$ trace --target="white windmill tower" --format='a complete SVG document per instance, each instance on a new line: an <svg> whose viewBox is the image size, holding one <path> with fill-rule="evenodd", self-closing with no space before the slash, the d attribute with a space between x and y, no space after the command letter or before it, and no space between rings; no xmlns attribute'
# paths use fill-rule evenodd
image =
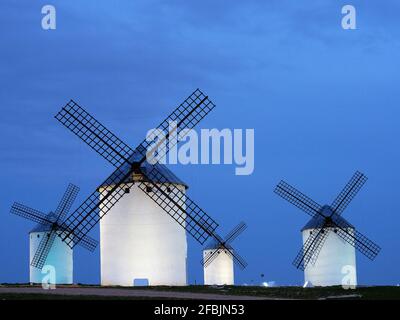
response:
<svg viewBox="0 0 400 320"><path fill-rule="evenodd" d="M155 286L159 285L178 286L187 286L187 243L186 230L167 215L161 207L145 194L148 193L158 193L157 189L149 185L146 191L142 190L138 184L146 178L141 174L134 174L124 183L128 192L110 211L100 222L101 285L107 285L134 286L147 285ZM174 200L181 202L184 207L186 185L164 166L158 166L163 176L168 177L168 184L161 181L155 181L159 187L164 189L173 188L180 191L180 199L175 195ZM111 189L113 185L106 185L99 190L101 195L106 194L107 189ZM151 170L151 166L147 162L141 166L141 171ZM187 218L183 213L182 222ZM100 215L104 208L100 207Z"/></svg>
<svg viewBox="0 0 400 320"><path fill-rule="evenodd" d="M234 260L241 269L244 269L247 265L244 259L239 256L230 245L247 227L245 223L241 222L223 239L217 235L214 235L214 239L207 245L203 251L204 281L204 285L234 285Z"/></svg>
<svg viewBox="0 0 400 320"><path fill-rule="evenodd" d="M42 283L45 276L50 274L55 270L55 284L73 284L73 250L63 242L53 232L52 236L52 229L51 225L39 225L29 232L29 236L30 242L29 255L31 263L30 268L30 283L36 283L34 284ZM42 252L44 251L43 247L50 247L46 257ZM35 264L38 259L42 260L40 264ZM38 254L44 257L42 258L38 258Z"/></svg>
<svg viewBox="0 0 400 320"><path fill-rule="evenodd" d="M30 251L30 283L42 283L44 278L52 284L73 284L73 251L66 243L62 242L60 236L70 228L63 222L72 205L79 191L78 187L70 183L60 202L56 210L47 214L18 203L14 203L10 212L38 223L38 225L29 233ZM97 242L89 237L83 236L80 243L85 248L92 251L96 248Z"/></svg>
<svg viewBox="0 0 400 320"><path fill-rule="evenodd" d="M103 125L72 100L64 106L56 116L58 120L109 162L117 168L72 214L66 222L71 228L71 233L86 234L99 222L101 240L101 284L106 285L187 285L186 263L187 251L186 231L200 243L204 244L210 237L217 237L215 233L218 224L186 194L186 185L164 166L153 162L154 155L165 154L178 143L178 139L168 139L177 133L178 129L191 129L201 121L215 106L198 88L160 124L155 131L167 133L154 143L145 140L134 149L130 148ZM62 238L72 249L78 242L67 231Z"/></svg>
<svg viewBox="0 0 400 320"><path fill-rule="evenodd" d="M302 248L293 263L298 268L304 270L305 284L308 286L329 286L342 285L352 287L357 286L356 263L355 248L367 257L372 260L376 257L380 250L380 247L356 230L354 226L341 217L342 213L358 192L366 181L366 176L357 171L342 191L331 205L320 205L296 189L285 182L281 181L274 191L280 196L310 215L313 218L302 228L303 244Z"/></svg>
<svg viewBox="0 0 400 320"><path fill-rule="evenodd" d="M305 283L315 286L330 286L346 284L346 285L357 286L356 257L355 247L336 234L337 230L334 225L326 224L323 228L324 222L323 218L317 217L310 220L302 229L303 247L308 248L310 243L314 243L313 247L318 244L320 249L316 248L310 262L304 267L300 267L304 270ZM344 229L351 235L355 235L355 228L342 217L337 217L338 224L348 226ZM316 240L315 237L321 232L322 240Z"/></svg>

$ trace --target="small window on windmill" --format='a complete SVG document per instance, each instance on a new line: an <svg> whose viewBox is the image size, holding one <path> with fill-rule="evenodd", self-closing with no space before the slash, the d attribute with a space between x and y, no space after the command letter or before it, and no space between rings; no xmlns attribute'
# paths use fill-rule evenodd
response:
<svg viewBox="0 0 400 320"><path fill-rule="evenodd" d="M151 193L152 191L152 187L148 186L147 185L146 190L147 193Z"/></svg>
<svg viewBox="0 0 400 320"><path fill-rule="evenodd" d="M170 193L173 191L171 189L168 185L167 190L167 192Z"/></svg>
<svg viewBox="0 0 400 320"><path fill-rule="evenodd" d="M125 190L125 192L126 194L130 193L130 188L126 187Z"/></svg>
<svg viewBox="0 0 400 320"><path fill-rule="evenodd" d="M40 238L40 234L37 234L37 238Z"/></svg>

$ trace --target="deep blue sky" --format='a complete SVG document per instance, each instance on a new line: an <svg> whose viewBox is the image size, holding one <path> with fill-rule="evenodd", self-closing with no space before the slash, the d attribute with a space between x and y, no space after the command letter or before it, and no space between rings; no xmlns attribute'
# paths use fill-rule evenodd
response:
<svg viewBox="0 0 400 320"><path fill-rule="evenodd" d="M28 282L28 232L34 225L8 213L14 200L44 211L54 209L69 181L82 187L78 201L82 201L113 169L110 165L58 123L52 116L71 98L75 99L125 141L134 146L142 140L147 130L154 127L197 86L205 91L218 106L201 124L201 128L254 128L256 132L256 171L251 177L236 177L233 166L172 166L172 170L190 185L189 195L222 225L221 231L225 232L242 220L248 223L249 229L235 242L235 246L250 264L244 272L237 271L237 283L259 282L261 273L265 273L265 280L286 284L302 284L303 275L290 264L301 245L300 229L307 221L306 215L273 194L274 185L284 178L319 202L331 202L357 168L370 178L343 216L384 249L374 263L358 254L358 282L365 284L396 284L400 282L399 228L400 220L398 211L400 150L398 140L400 133L399 52L400 48L399 1L350 1L357 9L357 30L342 30L341 25L341 8L346 1L217 1L213 0L173 1L61 1L3 0L0 4L0 159L2 180L0 198L0 282ZM77 249L75 256L75 281L95 283L99 282L99 254ZM201 247L190 239L190 281L202 282ZM57 7L57 31L41 30L41 6L51 3ZM92 235L98 238L97 229Z"/></svg>

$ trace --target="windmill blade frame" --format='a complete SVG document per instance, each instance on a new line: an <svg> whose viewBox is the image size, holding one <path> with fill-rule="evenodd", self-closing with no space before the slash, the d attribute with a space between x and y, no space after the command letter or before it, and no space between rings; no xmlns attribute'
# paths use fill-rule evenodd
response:
<svg viewBox="0 0 400 320"><path fill-rule="evenodd" d="M39 245L31 262L31 266L36 267L34 268L42 269L46 261L52 247L57 236L62 233L66 232L67 228L62 226L54 225L52 230L50 232L46 232ZM88 236L86 236L80 241L79 245L88 250L92 252L94 251L98 244L96 240Z"/></svg>
<svg viewBox="0 0 400 320"><path fill-rule="evenodd" d="M145 139L134 150L131 148L74 101L70 100L55 116L57 120L76 135L116 168L128 161L135 162L144 162L149 148L153 146L151 143ZM197 88L193 93L186 98L157 128L158 129L168 133L165 138L168 139L170 134L169 129L170 123L176 122L178 127L184 127L190 129L194 128L205 116L215 108L215 104ZM172 143L167 144L166 148L175 147L176 141ZM132 155L140 155L140 159L132 159ZM169 150L163 150L166 154Z"/></svg>
<svg viewBox="0 0 400 320"><path fill-rule="evenodd" d="M58 121L105 159L117 168L124 164L128 160L129 160L134 151L101 123L91 115L87 111L74 101L70 100L54 117Z"/></svg>
<svg viewBox="0 0 400 320"><path fill-rule="evenodd" d="M378 245L355 229L353 228L342 220L333 220L333 224L337 227L336 234L348 243L356 248L358 251L371 260L374 260L379 253L381 249L379 245Z"/></svg>
<svg viewBox="0 0 400 320"><path fill-rule="evenodd" d="M82 236L82 237L78 243L77 239L79 238L72 233L71 235L73 243L75 241L76 241L78 245L79 245L85 249L92 252L95 250L98 245L98 241L91 237L87 235ZM64 223L60 225L56 225L54 228L58 231L65 234L66 232L71 233L71 229Z"/></svg>
<svg viewBox="0 0 400 320"><path fill-rule="evenodd" d="M52 224L52 221L47 218L48 215L38 210L29 207L24 205L17 202L15 202L12 206L10 210L10 213L14 214L42 225L47 226Z"/></svg>
<svg viewBox="0 0 400 320"><path fill-rule="evenodd" d="M61 200L59 203L55 212L51 212L47 214L19 203L15 202L10 209L10 213L20 216L46 227L50 227L50 231L43 232L46 236L42 238L31 262L31 266L41 269L46 261L49 253L54 242L55 237L64 233L68 230L70 232L70 228L63 222L61 222L69 211L79 191L80 188L70 183L65 191ZM81 246L90 251L94 251L98 244L96 240L88 236L82 236L80 244ZM71 238L76 239L75 234L72 234Z"/></svg>
<svg viewBox="0 0 400 320"><path fill-rule="evenodd" d="M42 269L45 264L46 260L56 238L57 234L56 230L51 230L51 232L47 232L40 242L39 245L31 262L31 266L36 267L34 268Z"/></svg>
<svg viewBox="0 0 400 320"><path fill-rule="evenodd" d="M128 182L131 172L126 173L124 169L127 165L125 162L121 167L115 170L82 204L65 220L65 224L68 226L69 230L64 233L61 238L71 249L78 244L92 229L126 193L126 186L132 184ZM112 187L104 188L101 199L99 196L99 190L107 184ZM99 211L101 208L101 215Z"/></svg>
<svg viewBox="0 0 400 320"><path fill-rule="evenodd" d="M87 235L84 235L77 244L91 252L95 252L94 251L98 245L98 241L94 239Z"/></svg>
<svg viewBox="0 0 400 320"><path fill-rule="evenodd" d="M192 129L215 108L215 104L203 92L198 89L196 89L193 93L186 98L166 119L157 126L157 130L161 130L163 132L168 132L163 139L154 143L150 142L145 139L135 149L135 151L141 153L143 157L139 161L139 163L143 163L147 159L153 160L151 155L155 149L165 155L169 152L169 149L174 147L179 142L174 140L172 144L169 139L168 143L163 144L163 141L165 141L180 128L184 128L182 139L187 135L187 130ZM175 125L170 132L170 124L175 122Z"/></svg>
<svg viewBox="0 0 400 320"><path fill-rule="evenodd" d="M113 186L109 189L105 189L106 194L98 201L97 190L91 194L87 199L66 221L72 228L71 232L62 238L71 248L78 243L72 239L72 234L77 233L78 241L92 229L98 222L125 194L127 183L132 173L140 170L140 166L146 159L149 148L155 148L147 140L143 141L127 159L127 154L131 149L78 105L74 103L65 107L56 115L56 119L63 124L91 147L114 165L122 163L116 170L98 189L104 186ZM161 130L168 129L171 121L177 121L177 128L185 124L185 128L192 128L206 116L215 106L198 88L157 127ZM203 244L219 225L195 205L195 209L199 210L194 217L188 217L197 223L190 225L190 230L199 227L194 233L194 238ZM71 110L80 114L72 119ZM94 130L100 127L101 135ZM124 154L119 154L119 149L124 150ZM183 224L181 214L178 220ZM164 139L169 139L170 131ZM136 162L137 155L142 157ZM113 145L112 141L117 141L117 145ZM101 215L96 211L101 208ZM201 229L207 232L197 232ZM162 174L154 171L153 174ZM190 200L190 205L195 204ZM104 139L105 136L111 140Z"/></svg>
<svg viewBox="0 0 400 320"><path fill-rule="evenodd" d="M67 188L64 194L55 211L55 214L57 218L57 222L63 222L67 214L70 210L79 192L80 188L74 184L70 183Z"/></svg>
<svg viewBox="0 0 400 320"><path fill-rule="evenodd" d="M230 256L237 265L243 270L247 267L248 263L246 262L244 258L243 258L228 244L224 244L225 252L226 253Z"/></svg>
<svg viewBox="0 0 400 320"><path fill-rule="evenodd" d="M211 263L211 262L215 260L216 258L220 253L220 251L221 249L216 248L218 249L214 249L208 253L209 254L205 256L201 262L202 266L204 267L208 267Z"/></svg>
<svg viewBox="0 0 400 320"><path fill-rule="evenodd" d="M234 239L248 227L244 222L240 222L240 223L230 231L224 239L216 233L213 234L213 239L208 246L212 247L215 246L216 248L209 251L208 255L202 258L201 264L206 268L217 258L221 251L225 252L226 254L230 256L233 260L242 270L246 268L247 262L234 250L230 244Z"/></svg>
<svg viewBox="0 0 400 320"><path fill-rule="evenodd" d="M282 180L276 187L274 191L275 193L312 217L314 217L319 214L322 209L322 206L298 190L294 187Z"/></svg>
<svg viewBox="0 0 400 320"><path fill-rule="evenodd" d="M232 247L228 245L225 245L213 250L208 256L203 259L201 264L206 268L216 259L221 252L225 253L232 258L235 263L243 270L247 267L247 263L238 253L234 251Z"/></svg>
<svg viewBox="0 0 400 320"><path fill-rule="evenodd" d="M203 211L200 207L173 184L169 182L168 178L163 175L161 171L156 169L157 164L151 171L143 175L147 178L147 182L141 182L137 185L167 213L190 233L196 240L202 244L212 235L218 226L218 223ZM104 189L100 198L98 190L94 191L81 206L77 208L73 214L69 216L65 222L69 229L63 234L62 239L72 248L78 244L87 234L111 209L126 193L127 185L129 188L133 185L128 180L131 174L129 168L127 174L125 169L117 169L111 176L106 179L102 186L111 186ZM159 193L147 192L147 184L151 184ZM167 186L152 182L156 179L164 183L169 185ZM179 200L172 199L171 194ZM186 213L186 219L182 218Z"/></svg>
<svg viewBox="0 0 400 320"><path fill-rule="evenodd" d="M328 237L330 232L329 228L324 228L326 227L322 226L317 233L309 235L309 236L292 263L296 268L304 271L308 264L310 263L314 265L325 242Z"/></svg>
<svg viewBox="0 0 400 320"><path fill-rule="evenodd" d="M247 226L245 222L240 222L232 231L225 236L225 241L226 243L230 243L234 241L243 231L247 229Z"/></svg>
<svg viewBox="0 0 400 320"><path fill-rule="evenodd" d="M315 263L325 241L328 236L320 236L323 229L328 230L327 235L333 228L333 232L372 261L378 255L381 249L378 245L358 231L344 220L341 215L345 209L358 193L367 180L367 177L359 171L356 172L333 202L331 206L325 205L319 209L315 206L315 202L282 180L274 191L280 196L304 211L314 218L323 218L326 228L321 228L316 237L310 236L305 243L293 262L296 267L304 270L309 262ZM312 215L314 210L317 215ZM317 229L318 225L313 228ZM303 201L304 197L307 200Z"/></svg>
<svg viewBox="0 0 400 320"><path fill-rule="evenodd" d="M219 244L224 243L224 239L216 233L215 232L212 236L212 238L206 246L207 247L217 247Z"/></svg>
<svg viewBox="0 0 400 320"><path fill-rule="evenodd" d="M368 179L362 172L356 171L356 172L349 181L333 202L331 206L336 215L341 215L350 203L358 193L362 187Z"/></svg>
<svg viewBox="0 0 400 320"><path fill-rule="evenodd" d="M168 214L183 227L201 244L208 240L209 237L212 236L219 225L216 221L212 218L202 209L188 196L186 195L178 188L164 175L160 169L158 164L155 164L150 171L142 174L146 177L147 182L138 184L139 188L157 204ZM159 192L147 192L147 187L149 184ZM171 207L171 202L175 206Z"/></svg>

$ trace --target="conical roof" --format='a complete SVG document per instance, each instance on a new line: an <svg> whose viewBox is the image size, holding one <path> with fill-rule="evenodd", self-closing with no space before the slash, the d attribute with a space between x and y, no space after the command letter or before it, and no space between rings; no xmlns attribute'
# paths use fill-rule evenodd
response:
<svg viewBox="0 0 400 320"><path fill-rule="evenodd" d="M309 220L307 224L301 229L301 231L313 229L318 229L322 226L324 221L324 217L318 214L319 215L317 215ZM332 218L333 221L338 223L345 224L349 225L349 227L355 229L355 227L345 219L342 217L337 215L333 215Z"/></svg>
<svg viewBox="0 0 400 320"><path fill-rule="evenodd" d="M208 243L204 248L203 250L211 250L218 249L220 247L220 243L214 239Z"/></svg>
<svg viewBox="0 0 400 320"><path fill-rule="evenodd" d="M157 169L163 176L157 175L157 177L153 177L152 182L160 183L164 183L167 181L171 183L176 184L183 185L186 189L188 188L187 184L180 179L165 166L165 165L157 163L153 165L146 161L145 161L140 165L140 170L145 174L150 173L152 169ZM131 169L131 165L127 164L120 167L119 170L114 172L107 180L103 185L104 186L114 185L114 181L119 181L121 176L128 173ZM137 152L130 158L134 161L140 158ZM133 175L131 175L125 183L133 182Z"/></svg>
<svg viewBox="0 0 400 320"><path fill-rule="evenodd" d="M50 232L52 227L52 223L51 225L50 223L46 225L38 224L28 233L48 232ZM50 221L56 221L57 217L53 212L50 212L50 213L46 215L46 219L47 219Z"/></svg>

